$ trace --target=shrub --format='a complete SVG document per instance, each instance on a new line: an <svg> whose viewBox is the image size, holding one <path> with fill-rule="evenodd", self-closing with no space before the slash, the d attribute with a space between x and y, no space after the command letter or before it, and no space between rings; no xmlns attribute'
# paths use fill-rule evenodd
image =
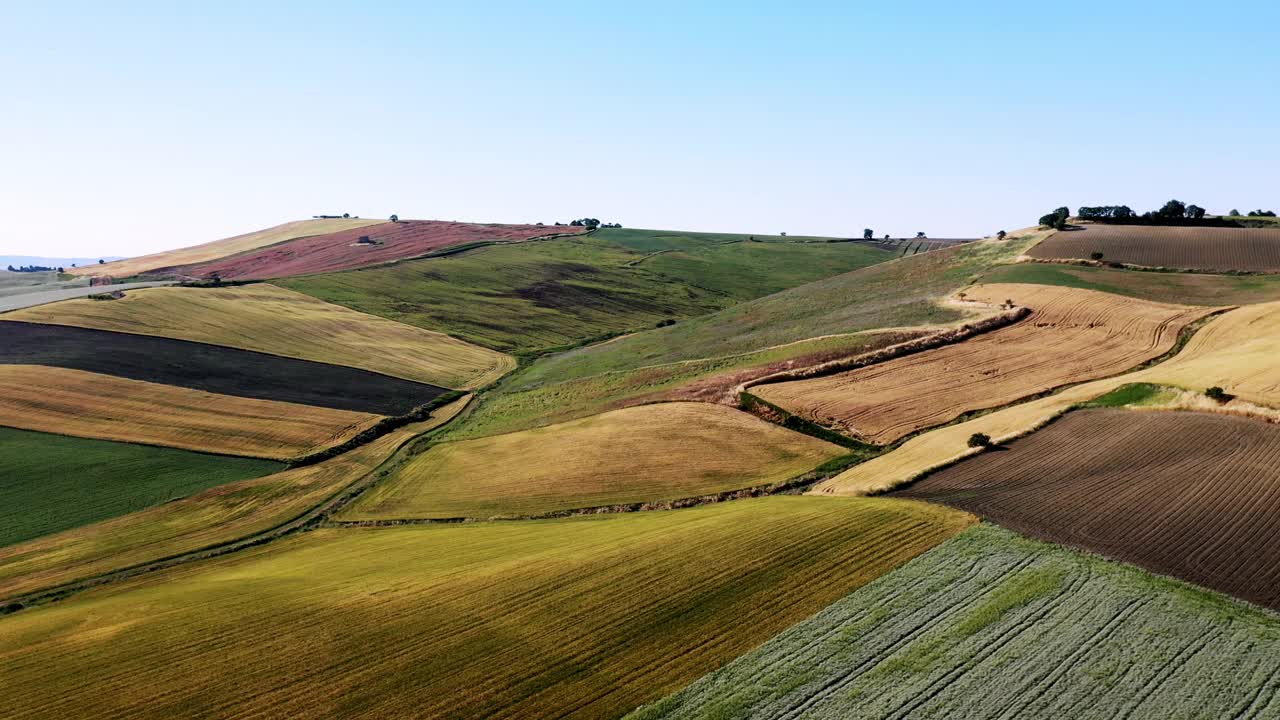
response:
<svg viewBox="0 0 1280 720"><path fill-rule="evenodd" d="M1219 403L1226 403L1235 398L1235 396L1228 393L1220 386L1208 387L1204 392L1205 396Z"/></svg>
<svg viewBox="0 0 1280 720"><path fill-rule="evenodd" d="M1002 240L1006 239L1007 233L1005 230L1000 230L996 235L997 239Z"/></svg>
<svg viewBox="0 0 1280 720"><path fill-rule="evenodd" d="M1100 261L1104 257L1104 253L1100 252L1092 252L1090 255L1091 259L1095 261Z"/></svg>
<svg viewBox="0 0 1280 720"><path fill-rule="evenodd" d="M977 433L973 433L968 439L967 443L969 448L986 448L991 447L992 443L990 436L984 433L979 432Z"/></svg>
<svg viewBox="0 0 1280 720"><path fill-rule="evenodd" d="M667 318L657 322L655 327L660 328L667 327L675 324L677 322L671 318Z"/></svg>

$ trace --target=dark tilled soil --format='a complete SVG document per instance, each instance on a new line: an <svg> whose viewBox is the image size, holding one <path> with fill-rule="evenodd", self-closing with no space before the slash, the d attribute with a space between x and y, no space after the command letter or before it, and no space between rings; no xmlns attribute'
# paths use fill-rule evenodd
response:
<svg viewBox="0 0 1280 720"><path fill-rule="evenodd" d="M201 343L75 327L0 321L0 363L54 366L207 391L222 394L387 415L401 415L446 391L442 388L357 369Z"/></svg>
<svg viewBox="0 0 1280 720"><path fill-rule="evenodd" d="M1141 266L1210 271L1280 272L1280 229L1090 225L1054 234L1027 252L1032 257L1043 259L1091 259L1093 253L1102 253L1102 261Z"/></svg>
<svg viewBox="0 0 1280 720"><path fill-rule="evenodd" d="M1280 427L1259 421L1209 413L1093 409L1077 411L1031 435L938 472L893 495L933 501L969 511L1020 533L1089 550L1280 610Z"/></svg>

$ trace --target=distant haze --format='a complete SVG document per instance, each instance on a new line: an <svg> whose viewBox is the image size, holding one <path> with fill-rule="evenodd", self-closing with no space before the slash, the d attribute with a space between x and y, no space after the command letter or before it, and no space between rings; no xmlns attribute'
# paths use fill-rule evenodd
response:
<svg viewBox="0 0 1280 720"><path fill-rule="evenodd" d="M97 263L100 258L108 262L122 258L118 256L110 256L87 258L63 258L15 255L0 255L0 271L11 265L15 267L30 266L61 267L65 268L74 265L82 266Z"/></svg>

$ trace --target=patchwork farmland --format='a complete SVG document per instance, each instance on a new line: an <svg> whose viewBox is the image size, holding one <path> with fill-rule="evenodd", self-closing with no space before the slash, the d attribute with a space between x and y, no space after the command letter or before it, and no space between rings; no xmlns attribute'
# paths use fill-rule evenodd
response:
<svg viewBox="0 0 1280 720"><path fill-rule="evenodd" d="M281 278L347 270L417 257L452 247L483 243L514 242L561 234L575 234L585 230L580 227L549 228L537 225L486 225L452 222L407 220L296 238L260 249L206 262L167 268L153 272L207 278L217 276L224 280Z"/></svg>
<svg viewBox="0 0 1280 720"><path fill-rule="evenodd" d="M1280 535L1280 427L1251 419L1204 413L1094 409L1078 411L1008 446L1007 451L984 453L923 479L896 495L953 505L1027 535L1079 547L1231 594L1273 609L1280 609L1280 558L1275 551Z"/></svg>
<svg viewBox="0 0 1280 720"><path fill-rule="evenodd" d="M1214 594L1085 555L1020 538L996 527L976 527L835 603L743 657L676 694L627 716L632 720L721 717L890 718L1007 717L1072 718L1271 717L1280 701L1280 627L1274 615L1236 605Z"/></svg>
<svg viewBox="0 0 1280 720"><path fill-rule="evenodd" d="M716 405L696 403L662 403L613 411L559 425L477 439L435 445L404 465L339 516L343 519L479 518L544 514L580 508L673 500L783 482L844 454L841 447L782 429L741 412Z"/></svg>
<svg viewBox="0 0 1280 720"><path fill-rule="evenodd" d="M750 392L795 414L869 442L886 445L919 430L953 420L966 412L995 407L1061 386L1122 372L1172 349L1182 328L1206 314L1207 310L1143 302L1090 291L1045 286L991 285L974 287L967 292L974 302L993 304L1008 298L1033 310L1026 319L955 344L824 377L753 386ZM1046 343L1054 347L1054 354L1043 353Z"/></svg>
<svg viewBox="0 0 1280 720"><path fill-rule="evenodd" d="M1029 256L1040 259L1089 259L1099 252L1103 261L1147 267L1218 271L1280 272L1280 228L1173 227L1106 225L1093 224L1055 233L1029 251Z"/></svg>
<svg viewBox="0 0 1280 720"><path fill-rule="evenodd" d="M85 593L61 604L1 618L0 716L17 719L79 715L149 717L244 717L256 714L513 717L613 717L684 685L971 524L971 516L941 507L881 499L787 498L756 499L685 510L565 520L349 530L321 529L196 566ZM127 688L127 692L95 692L106 686Z"/></svg>
<svg viewBox="0 0 1280 720"><path fill-rule="evenodd" d="M1025 260L1052 231L1032 228L992 240L883 243L836 238L633 229L344 219L293 223L201 246L85 269L92 274L187 278L177 288L112 285L96 299L48 299L0 314L0 717L15 717L748 717L1270 717L1280 702L1278 576L1271 554L1280 393L1280 304L1270 276L1156 272ZM88 281L51 277L2 279L17 290Z"/></svg>

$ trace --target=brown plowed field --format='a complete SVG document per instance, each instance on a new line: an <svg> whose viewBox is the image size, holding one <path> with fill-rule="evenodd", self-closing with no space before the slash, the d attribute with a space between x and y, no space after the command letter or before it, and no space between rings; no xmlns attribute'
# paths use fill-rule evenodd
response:
<svg viewBox="0 0 1280 720"><path fill-rule="evenodd" d="M1103 261L1145 266L1214 271L1280 272L1280 229L1260 228L1226 228L1090 225L1083 228L1055 233L1027 252L1032 257L1042 259L1090 259L1093 252L1101 252Z"/></svg>
<svg viewBox="0 0 1280 720"><path fill-rule="evenodd" d="M969 411L996 407L1060 386L1120 373L1172 349L1181 328L1212 310L1155 303L1074 288L994 283L973 288L967 293L973 301L996 303L1009 299L1034 311L1027 319L956 344L833 375L754 387L752 393L807 419L874 443L891 443L913 432L947 422Z"/></svg>
<svg viewBox="0 0 1280 720"><path fill-rule="evenodd" d="M1098 409L1073 412L1043 430L939 472L894 495L943 503L972 512L1018 532L1083 548L1225 592L1274 609L1280 609L1280 426L1219 414Z"/></svg>
<svg viewBox="0 0 1280 720"><path fill-rule="evenodd" d="M204 263L168 268L162 271L197 277L209 277L215 273L224 280L275 278L340 271L421 256L446 247L481 242L509 242L556 234L581 232L586 228L561 226L478 224L441 221L402 221L296 239L238 255ZM358 239L367 235L373 244L358 243Z"/></svg>

